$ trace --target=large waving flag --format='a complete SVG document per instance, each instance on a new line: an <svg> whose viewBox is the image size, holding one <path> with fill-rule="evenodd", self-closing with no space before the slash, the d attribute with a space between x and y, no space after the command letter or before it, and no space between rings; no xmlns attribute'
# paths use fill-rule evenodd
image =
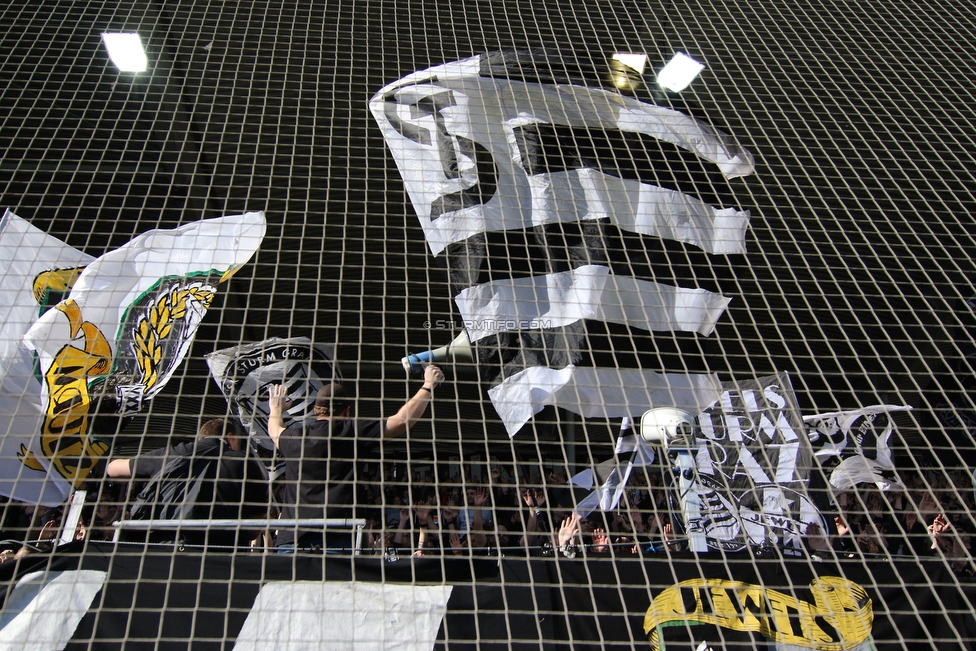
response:
<svg viewBox="0 0 976 651"><path fill-rule="evenodd" d="M681 240L715 253L743 252L749 212L711 206L694 196L642 180L641 172L653 166L643 145L645 140L673 146L713 164L724 178L742 177L755 171L752 155L728 136L689 116L600 89L559 82L552 74L547 57L541 52L504 52L472 57L414 73L381 89L370 101L371 110L396 161L433 254L483 231L514 230L551 223L606 219L623 230ZM648 164L624 164L625 155L611 160L599 153L603 139L611 144L632 141L643 150L636 159ZM539 74L556 83L533 83L525 77Z"/></svg>
<svg viewBox="0 0 976 651"><path fill-rule="evenodd" d="M565 272L508 280L493 281L463 290L455 299L472 342L505 330L560 327L585 319L596 319L652 331L683 331L710 335L731 299L700 289L687 289L612 274L609 266L585 265Z"/></svg>
<svg viewBox="0 0 976 651"><path fill-rule="evenodd" d="M680 523L686 532L702 532L710 548L736 552L748 546L772 545L797 551L803 548L803 539L811 522L826 532L826 523L809 489L816 465L809 435L803 423L789 376L785 372L753 380L728 382L716 403L697 415L694 439L687 451L693 455L695 473L684 495L694 495L698 505L686 522Z"/></svg>
<svg viewBox="0 0 976 651"><path fill-rule="evenodd" d="M714 374L663 374L641 369L578 368L571 364L559 370L538 366L533 366L508 377L489 390L489 396L510 435L514 436L529 419L548 405L560 407L588 418L613 419L643 412L655 406L674 405L697 412L715 400L721 391L721 383Z"/></svg>
<svg viewBox="0 0 976 651"><path fill-rule="evenodd" d="M30 445L20 444L15 452L5 444L3 460L7 492L21 500L33 494L37 502L50 503L55 493L47 486L41 491L19 489L22 472L46 473L61 494L57 504L87 477L93 466L110 448L90 430L95 413L132 414L162 389L186 355L218 287L253 256L265 235L266 223L263 213L249 213L239 216L204 220L172 230L154 230L140 235L127 244L92 261L73 279L68 296L39 317L23 335L23 343L36 354L41 412L38 425L33 430L13 431L15 438L30 438ZM26 470L13 469L19 462Z"/></svg>
<svg viewBox="0 0 976 651"><path fill-rule="evenodd" d="M570 478L569 483L574 486L593 490L578 501L574 511L582 517L588 517L590 513L598 509L604 512L615 510L618 506L628 483L633 468L647 466L653 463L656 456L656 449L639 435L630 434L631 418L625 417L622 422L614 457L596 465L592 469L588 468Z"/></svg>
<svg viewBox="0 0 976 651"><path fill-rule="evenodd" d="M0 493L25 502L57 505L66 498L54 482L49 480L47 468L24 464L21 459L22 451L30 446L43 421L42 392L41 378L35 373L33 353L22 342L23 336L40 315L66 295L77 276L94 258L41 231L7 209L0 222L0 414L2 418L0 445Z"/></svg>
<svg viewBox="0 0 976 651"><path fill-rule="evenodd" d="M658 406L676 406L696 414L719 398L722 383L714 373L691 373L686 365L676 369L640 359L649 352L630 335L648 338L646 331L707 337L731 300L702 287L678 287L658 282L645 240L671 239L717 255L744 253L749 212L736 208L729 180L754 172L753 156L731 137L690 116L593 86L597 75L567 69L556 57L540 51L490 53L413 73L379 90L369 105L394 157L432 253L445 256L453 294L484 380L492 385L488 393L509 434L513 436L537 413L550 405L596 419L632 416ZM610 339L611 366L602 365L591 337L602 330ZM617 326L627 329L619 339L612 336Z"/></svg>

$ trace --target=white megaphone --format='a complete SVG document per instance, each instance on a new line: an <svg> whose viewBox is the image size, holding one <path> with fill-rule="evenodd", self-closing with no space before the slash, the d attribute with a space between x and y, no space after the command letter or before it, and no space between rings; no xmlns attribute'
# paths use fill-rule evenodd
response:
<svg viewBox="0 0 976 651"><path fill-rule="evenodd" d="M412 373L421 373L427 365L441 363L450 359L470 362L474 360L469 340L466 332L462 332L449 344L436 349L412 355L402 358L401 363L405 371Z"/></svg>
<svg viewBox="0 0 976 651"><path fill-rule="evenodd" d="M644 441L655 446L661 446L674 465L682 516L690 550L703 553L708 551L708 541L702 526L703 502L699 491L694 454L696 448L695 441L695 417L688 412L674 407L662 407L648 410L642 416L640 426L640 435Z"/></svg>
<svg viewBox="0 0 976 651"><path fill-rule="evenodd" d="M695 418L689 412L673 407L652 408L644 413L640 422L640 436L646 443L663 447L666 451L669 447L679 446L683 447L694 444L693 436L695 427Z"/></svg>

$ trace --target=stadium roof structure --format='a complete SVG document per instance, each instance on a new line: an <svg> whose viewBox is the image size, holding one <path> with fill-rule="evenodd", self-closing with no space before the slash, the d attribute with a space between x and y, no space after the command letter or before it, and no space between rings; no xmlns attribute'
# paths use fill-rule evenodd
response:
<svg viewBox="0 0 976 651"><path fill-rule="evenodd" d="M969 494L976 461L976 165L972 106L976 103L976 18L969 3L949 1L723 3L364 0L354 2L150 0L42 3L9 0L0 12L0 206L88 256L97 257L152 229L171 229L205 219L263 211L268 229L255 255L217 293L183 362L141 413L106 434L116 452L129 454L193 436L202 421L232 413L205 360L214 351L275 338L303 337L331 347L344 376L356 379L359 414L371 417L391 413L418 388L400 358L448 344L466 330L474 356L445 361L448 380L438 391L432 414L389 454L399 464L515 459L578 470L612 457L622 410L595 413L553 393L522 421L502 418L504 389L530 369L604 369L716 379L725 386L786 374L803 416L892 404L889 445L895 467L951 484L965 477ZM554 285L596 265L635 293L665 286L731 299L715 313L714 327L641 327L656 316L609 318L602 312L570 318L556 308ZM520 227L477 224L472 234L444 235L454 214L514 197L508 168L550 189L512 200L531 212L548 196L553 215L600 182L630 196L634 205L573 204L579 218L533 217ZM554 327L494 326L476 341L472 318L455 298L491 282L516 294L517 281L558 275L524 291L551 291L532 319L567 319ZM739 249L710 250L694 237L680 237L682 218L638 228L649 187L666 189L656 200L695 212L735 214ZM442 171L458 191L421 200L408 153L444 139L455 160ZM143 71L119 70L102 34L138 33L148 63ZM661 114L687 116L702 131L669 139L636 123L658 126ZM690 81L659 83L660 72L679 52L697 74ZM570 93L579 101L613 105L616 124L566 107ZM415 89L439 84L454 94L444 103ZM479 103L487 118L464 123L462 111ZM495 144L510 148L515 163L499 163ZM566 391L585 393L579 371ZM721 166L725 154L750 170ZM686 564L673 577L694 580Z"/></svg>

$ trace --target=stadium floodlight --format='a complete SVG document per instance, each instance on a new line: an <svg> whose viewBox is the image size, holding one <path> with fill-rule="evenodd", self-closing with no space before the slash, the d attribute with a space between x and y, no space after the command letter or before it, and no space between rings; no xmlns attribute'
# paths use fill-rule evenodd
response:
<svg viewBox="0 0 976 651"><path fill-rule="evenodd" d="M639 54L623 53L617 52L612 57L612 61L618 62L624 66L633 70L638 74L643 74L648 58L646 54Z"/></svg>
<svg viewBox="0 0 976 651"><path fill-rule="evenodd" d="M680 92L689 86L704 68L703 64L679 51L656 76L659 85L674 92Z"/></svg>
<svg viewBox="0 0 976 651"><path fill-rule="evenodd" d="M148 64L148 60L140 38L137 33L103 33L102 38L111 60L122 72L137 72L146 71Z"/></svg>
<svg viewBox="0 0 976 651"><path fill-rule="evenodd" d="M618 52L613 55L610 62L610 78L613 85L620 90L629 91L634 91L643 84L642 75L647 63L647 54L640 54L622 53Z"/></svg>

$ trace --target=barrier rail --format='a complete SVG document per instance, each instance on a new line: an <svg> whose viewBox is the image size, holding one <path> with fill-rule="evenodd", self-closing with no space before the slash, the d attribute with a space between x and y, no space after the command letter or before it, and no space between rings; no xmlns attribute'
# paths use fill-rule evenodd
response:
<svg viewBox="0 0 976 651"><path fill-rule="evenodd" d="M298 527L305 528L347 528L354 529L354 555L360 555L363 529L366 523L365 519L318 518L320 519L208 519L186 520L169 519L127 520L112 522L115 532L113 540L117 542L123 529L135 529L139 530L160 529L172 530L181 529L274 529Z"/></svg>

